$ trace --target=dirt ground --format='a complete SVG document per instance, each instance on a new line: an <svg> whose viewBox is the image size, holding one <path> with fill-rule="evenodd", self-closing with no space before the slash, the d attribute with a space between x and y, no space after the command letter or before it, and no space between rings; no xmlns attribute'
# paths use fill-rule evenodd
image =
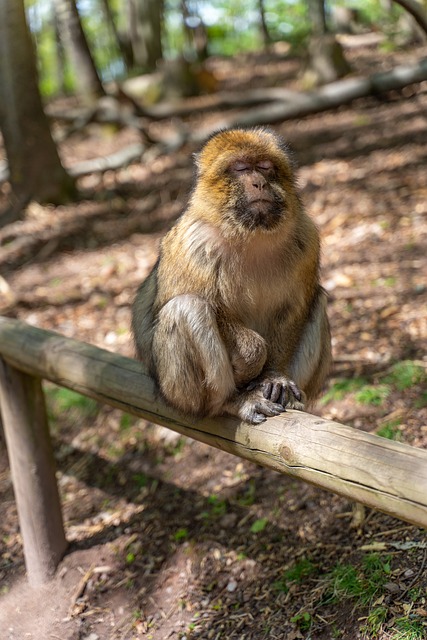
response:
<svg viewBox="0 0 427 640"><path fill-rule="evenodd" d="M240 639L366 639L421 640L427 637L427 538L418 528L183 437L46 385L47 399L69 550L51 583L37 590L27 586L18 521L4 443L0 442L0 636L6 640ZM427 328L427 86L426 82L379 98L361 99L347 107L276 126L295 151L304 203L320 228L323 245L323 283L328 292L335 364L323 399L314 410L322 416L424 448L427 444L426 352ZM172 154L80 181L86 196L78 203L57 208L30 204L24 220L0 230L1 313L130 356L134 355L130 333L130 306L136 290L156 260L159 241L184 206L192 182L191 147ZM215 61L222 89L273 84L294 87L298 62L276 56L267 60L251 56L235 61ZM91 125L60 145L65 165L115 151L139 139L136 131ZM427 55L427 47L384 54L377 47L348 50L354 69L364 74ZM186 121L198 126L216 114L199 116L196 112ZM7 185L2 185L0 204L6 203Z"/></svg>

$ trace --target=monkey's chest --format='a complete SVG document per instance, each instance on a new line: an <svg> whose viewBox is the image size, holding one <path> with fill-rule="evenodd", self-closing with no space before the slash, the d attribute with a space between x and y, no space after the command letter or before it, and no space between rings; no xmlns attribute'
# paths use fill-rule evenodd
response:
<svg viewBox="0 0 427 640"><path fill-rule="evenodd" d="M278 321L284 322L289 311L289 304L288 299L294 295L280 278L274 273L258 273L253 277L248 276L240 278L236 275L230 278L231 285L224 292L222 304L230 313L232 317L237 317L246 327L255 331L267 339Z"/></svg>

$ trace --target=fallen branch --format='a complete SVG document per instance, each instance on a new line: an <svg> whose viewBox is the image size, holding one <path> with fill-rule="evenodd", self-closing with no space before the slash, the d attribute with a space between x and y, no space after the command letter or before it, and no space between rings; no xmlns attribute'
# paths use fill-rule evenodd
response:
<svg viewBox="0 0 427 640"><path fill-rule="evenodd" d="M228 128L236 126L250 126L275 123L297 118L332 109L348 104L359 98L369 96L377 96L393 90L399 90L408 85L421 82L427 80L427 58L423 58L416 63L407 65L401 65L388 72L374 74L367 77L351 78L334 82L324 86L317 90L299 94L295 94L291 102L277 102L217 121L212 125L193 134L190 138L192 142L199 142L205 139L214 131L220 128Z"/></svg>
<svg viewBox="0 0 427 640"><path fill-rule="evenodd" d="M110 155L96 158L78 163L68 168L68 173L72 176L78 178L94 173L104 173L110 170L116 170L121 169L136 161L140 161L142 155L145 147L141 144L132 144Z"/></svg>

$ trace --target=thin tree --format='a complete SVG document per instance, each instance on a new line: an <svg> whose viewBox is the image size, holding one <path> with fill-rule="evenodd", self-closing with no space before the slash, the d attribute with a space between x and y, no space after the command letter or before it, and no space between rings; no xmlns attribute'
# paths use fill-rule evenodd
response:
<svg viewBox="0 0 427 640"><path fill-rule="evenodd" d="M80 19L75 0L54 0L55 4L56 14L64 46L70 58L73 67L77 87L82 97L90 101L104 94L104 90L93 59Z"/></svg>
<svg viewBox="0 0 427 640"><path fill-rule="evenodd" d="M158 61L163 58L162 39L163 5L163 0L128 0L128 10L129 30L133 53L134 65L146 72L156 71Z"/></svg>
<svg viewBox="0 0 427 640"><path fill-rule="evenodd" d="M265 5L264 0L258 0L258 5L260 20L260 30L264 46L264 47L268 47L271 43L271 37L268 28L265 15Z"/></svg>
<svg viewBox="0 0 427 640"><path fill-rule="evenodd" d="M127 69L131 69L133 65L133 56L131 52L131 47L129 47L129 40L122 37L121 33L117 27L116 20L109 0L101 0L102 9L111 34L125 64Z"/></svg>
<svg viewBox="0 0 427 640"><path fill-rule="evenodd" d="M308 12L311 25L311 35L308 49L309 51L309 67L305 77L309 79L309 84L321 84L333 81L345 75L349 72L350 68L346 60L341 46L333 34L329 33L327 25L325 9L325 0L307 0Z"/></svg>
<svg viewBox="0 0 427 640"><path fill-rule="evenodd" d="M67 174L62 165L45 116L39 91L35 56L33 44L26 20L23 0L1 0L0 5L0 128L2 132L9 168L9 178L13 195L10 209L0 217L0 226L19 218L25 205L32 199L42 202L62 203L74 194L75 188L72 178Z"/></svg>

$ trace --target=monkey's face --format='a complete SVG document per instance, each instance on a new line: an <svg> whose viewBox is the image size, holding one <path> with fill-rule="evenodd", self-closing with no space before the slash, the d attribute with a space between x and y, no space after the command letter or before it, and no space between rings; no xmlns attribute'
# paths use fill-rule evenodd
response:
<svg viewBox="0 0 427 640"><path fill-rule="evenodd" d="M273 229L281 222L285 205L285 196L275 185L276 168L271 160L267 158L252 159L242 158L232 162L228 170L234 192L234 199L233 212L237 222L248 230L260 228L267 230Z"/></svg>
<svg viewBox="0 0 427 640"><path fill-rule="evenodd" d="M195 193L197 199L207 205L204 209L206 215L215 224L220 223L225 230L243 232L259 231L272 232L289 219L297 208L297 198L291 161L285 143L269 129L261 128L248 130L237 129L222 131L215 135L206 143L197 159L198 173L198 181Z"/></svg>

